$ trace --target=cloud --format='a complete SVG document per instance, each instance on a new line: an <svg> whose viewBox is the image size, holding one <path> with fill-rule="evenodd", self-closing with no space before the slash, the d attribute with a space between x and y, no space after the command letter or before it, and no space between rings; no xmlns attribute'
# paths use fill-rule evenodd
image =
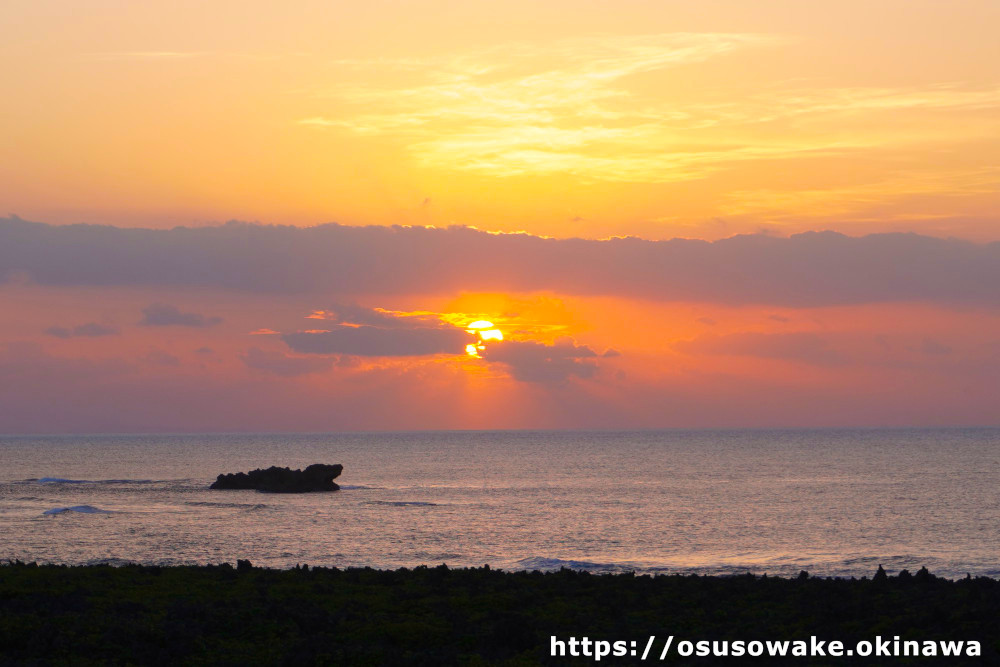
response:
<svg viewBox="0 0 1000 667"><path fill-rule="evenodd" d="M127 51L90 53L85 55L98 60L143 61L153 62L182 61L198 62L204 59L259 61L270 61L279 60L282 56L276 54L241 52L204 51Z"/></svg>
<svg viewBox="0 0 1000 667"><path fill-rule="evenodd" d="M196 58L212 54L208 52L184 51L133 51L131 52L106 52L91 54L95 57L106 59L141 59L160 60Z"/></svg>
<svg viewBox="0 0 1000 667"><path fill-rule="evenodd" d="M877 234L854 238L832 232L810 232L785 238L762 234L737 236L713 242L684 239L649 241L633 238L598 240L540 238L526 234L492 234L468 228L352 227L332 224L306 228L235 223L212 227L157 230L84 225L54 226L9 219L0 221L0 276L25 275L41 285L139 286L209 288L270 293L323 293L345 298L360 294L423 295L463 291L552 292L573 295L610 295L666 301L691 301L802 307L899 301L1000 305L1000 242L985 244L907 234ZM146 320L205 327L220 320L179 312L174 306L154 305Z"/></svg>
<svg viewBox="0 0 1000 667"><path fill-rule="evenodd" d="M284 334L281 339L292 349L301 353L324 354L343 354L361 356L412 356L438 354L461 354L471 337L463 330L455 328L432 328L390 329L371 326L337 326L333 330Z"/></svg>
<svg viewBox="0 0 1000 667"><path fill-rule="evenodd" d="M383 328L413 328L419 326L428 326L437 329L442 325L437 313L392 311L380 308L368 308L354 304L336 304L325 310L315 310L307 318L330 321L344 325L355 326L366 325Z"/></svg>
<svg viewBox="0 0 1000 667"><path fill-rule="evenodd" d="M597 372L597 365L587 360L592 359L598 356L590 347L576 345L569 337L558 340L553 346L533 341L506 341L489 344L480 354L487 362L503 364L516 380L535 383L562 383L571 377L590 378Z"/></svg>
<svg viewBox="0 0 1000 667"><path fill-rule="evenodd" d="M804 189L769 188L728 191L725 195L720 210L727 215L748 216L763 216L772 220L816 218L863 221L874 214L878 220L896 219L947 218L946 214L933 213L917 208L899 208L899 203L912 198L931 196L981 196L995 193L1000 179L1000 169L994 166L957 169L935 165L935 169L914 169L891 172L881 180L836 187L820 187ZM888 212L876 208L891 202L897 203L896 211Z"/></svg>
<svg viewBox="0 0 1000 667"><path fill-rule="evenodd" d="M336 116L313 115L299 120L299 124L319 129L347 131L362 135L392 135L402 140L420 166L466 170L495 176L564 173L616 181L661 182L703 177L729 163L755 159L789 157L802 151L785 140L768 145L720 147L717 141L695 142L691 132L718 121L708 112L680 111L677 98L666 105L633 85L635 76L700 63L751 48L786 43L788 39L773 35L745 33L665 33L644 35L587 35L540 44L507 44L453 57L395 60L383 59L339 61L334 64L360 72L408 71L405 85L372 82L399 80L369 75L361 84L344 83L318 92L317 97L335 100ZM842 145L810 145L805 150L842 149ZM678 142L677 131L686 131L684 143Z"/></svg>
<svg viewBox="0 0 1000 667"><path fill-rule="evenodd" d="M642 35L589 35L537 44L510 44L465 52L460 56L396 59L378 58L333 61L340 83L313 89L313 108L297 123L316 130L388 137L405 147L419 166L502 176L573 174L581 178L625 182L658 183L695 179L751 161L849 155L856 150L878 147L907 151L916 143L913 127L924 128L918 139L934 139L937 127L948 127L948 138L959 136L977 142L984 132L976 117L1000 107L1000 86L943 82L893 87L804 86L802 80L793 79L731 91L723 101L711 85L694 87L669 79L671 70L763 48L791 45L795 40L780 35L745 33L665 33ZM862 185L861 192L812 191L804 195L818 206L849 207L851 197L879 195ZM781 191L747 192L748 202L728 201L727 206L771 209ZM905 176L892 188L913 188ZM662 82L658 87L647 84L654 75Z"/></svg>
<svg viewBox="0 0 1000 667"><path fill-rule="evenodd" d="M116 327L93 322L75 326L70 328L57 326L50 327L45 330L45 334L59 338L84 337L96 337L112 335L117 335L121 331Z"/></svg>
<svg viewBox="0 0 1000 667"><path fill-rule="evenodd" d="M1000 87L994 85L980 88L963 88L955 84L938 84L906 87L791 88L758 94L746 100L711 107L721 116L732 122L764 123L805 115L836 115L840 117L865 111L896 113L911 110L925 111L958 109L972 111L1000 108Z"/></svg>
<svg viewBox="0 0 1000 667"><path fill-rule="evenodd" d="M822 366L835 366L844 364L846 360L842 355L830 347L829 342L818 334L803 332L770 334L754 332L741 332L724 335L709 335L700 337L690 341L683 341L673 344L676 350L688 354L731 355L795 361Z"/></svg>
<svg viewBox="0 0 1000 667"><path fill-rule="evenodd" d="M283 377L293 377L313 373L328 371L333 365L333 359L321 357L304 357L292 356L276 351L262 350L253 346L240 356L245 365L250 368Z"/></svg>
<svg viewBox="0 0 1000 667"><path fill-rule="evenodd" d="M175 326L198 327L209 327L219 323L223 320L218 317L209 317L196 313L188 313L180 311L176 306L160 303L155 303L143 309L143 317L138 324L148 326Z"/></svg>
<svg viewBox="0 0 1000 667"><path fill-rule="evenodd" d="M444 315L425 311L407 312L351 305L337 304L326 310L315 311L308 317L327 321L329 329L301 331L282 335L282 339L293 351L304 354L343 355L350 357L395 357L437 355L465 355L467 345L477 339L466 330L446 320ZM499 365L516 380L535 383L561 383L572 377L589 378L597 371L597 365L591 361L599 356L590 347L578 345L566 336L553 345L527 340L486 340L478 350L479 358L486 363ZM609 348L602 356L610 358L621 356L617 350Z"/></svg>
<svg viewBox="0 0 1000 667"><path fill-rule="evenodd" d="M339 304L328 310L315 311L308 317L332 322L331 329L304 331L282 335L282 338L291 349L299 353L328 355L337 354L359 357L388 357L421 356L441 354L465 356L467 345L477 339L466 330L446 320L443 315L424 311L406 312ZM477 354L484 363L499 365L515 379L524 382L558 384L572 377L589 378L597 371L597 365L589 360L599 357L590 347L576 345L569 337L558 339L554 345L528 340L483 340ZM617 350L608 349L601 357L620 357Z"/></svg>
<svg viewBox="0 0 1000 667"><path fill-rule="evenodd" d="M343 304L338 304L327 310L314 311L309 317L330 322L325 329L301 331L282 335L282 340L295 352L314 354L338 354L358 356L418 356L438 354L461 354L472 339L465 330L442 321L436 314L423 312L411 313Z"/></svg>

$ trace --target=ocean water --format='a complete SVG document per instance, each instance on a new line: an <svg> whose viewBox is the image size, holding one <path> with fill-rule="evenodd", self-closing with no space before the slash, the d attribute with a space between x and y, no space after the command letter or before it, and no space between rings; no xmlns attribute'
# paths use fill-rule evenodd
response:
<svg viewBox="0 0 1000 667"><path fill-rule="evenodd" d="M915 430L650 431L636 432L439 432L347 434L0 436L0 558L55 563L205 564L249 559L260 566L370 566L380 568L440 564L518 569L578 568L596 571L796 574L803 569L822 576L870 576L880 562L890 571L926 567L941 576L1000 576L1000 429L923 429ZM217 474L273 465L300 467L316 462L344 464L340 492L293 495L207 489Z"/></svg>

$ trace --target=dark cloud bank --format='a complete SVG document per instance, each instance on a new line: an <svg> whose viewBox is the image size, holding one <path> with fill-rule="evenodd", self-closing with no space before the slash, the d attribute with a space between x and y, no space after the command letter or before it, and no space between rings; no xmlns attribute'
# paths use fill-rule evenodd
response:
<svg viewBox="0 0 1000 667"><path fill-rule="evenodd" d="M87 225L54 226L0 218L0 278L33 281L43 285L185 286L271 292L322 292L338 294L420 294L467 290L554 291L569 294L618 295L640 298L808 306L908 300L1000 304L1000 242L982 244L908 234L880 234L854 238L831 232L811 232L784 238L748 234L714 242L694 240L646 241L632 238L607 240L545 239L528 235L496 235L465 228L350 227L332 224L308 228L231 223L214 227L149 230Z"/></svg>

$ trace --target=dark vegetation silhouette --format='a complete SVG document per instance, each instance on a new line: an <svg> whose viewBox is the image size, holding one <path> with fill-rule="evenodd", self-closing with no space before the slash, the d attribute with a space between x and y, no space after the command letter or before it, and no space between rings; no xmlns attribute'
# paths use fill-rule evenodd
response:
<svg viewBox="0 0 1000 667"><path fill-rule="evenodd" d="M109 566L74 567L11 563L0 567L0 664L89 664L502 665L571 664L588 658L550 658L550 636L646 642L649 635L693 640L808 640L811 635L850 646L859 641L898 636L903 640L976 640L982 643L982 657L895 658L799 658L750 660L755 664L836 665L918 664L925 665L1000 665L1000 581L988 578L940 579L923 570L890 576L882 569L871 579L823 579L803 573L794 579L749 575L732 577L603 575L567 570L548 573L438 567L394 570L308 568L271 571L241 559L235 568L227 564L201 567ZM732 658L674 658L673 664L729 664ZM634 664L639 658L604 658L611 664Z"/></svg>

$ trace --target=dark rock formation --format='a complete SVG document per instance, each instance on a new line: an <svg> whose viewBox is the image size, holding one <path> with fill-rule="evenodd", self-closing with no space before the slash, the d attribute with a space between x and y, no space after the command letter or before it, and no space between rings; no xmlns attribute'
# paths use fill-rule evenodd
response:
<svg viewBox="0 0 1000 667"><path fill-rule="evenodd" d="M257 469L248 473L220 474L210 488L215 489L255 489L260 491L276 493L296 493L326 491L336 491L340 487L332 480L340 475L343 469L342 465L313 464L302 470L285 468L273 466L267 469Z"/></svg>

